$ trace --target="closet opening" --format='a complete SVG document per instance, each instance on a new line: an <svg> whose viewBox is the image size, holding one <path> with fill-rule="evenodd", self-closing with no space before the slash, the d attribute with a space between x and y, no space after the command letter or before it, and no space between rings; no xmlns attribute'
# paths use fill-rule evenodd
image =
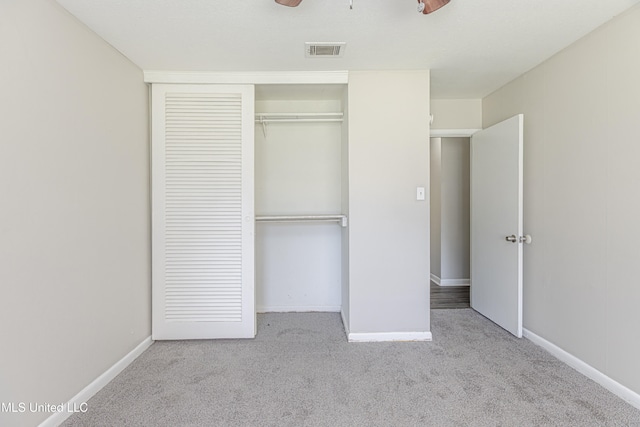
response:
<svg viewBox="0 0 640 427"><path fill-rule="evenodd" d="M340 312L342 307L343 268L347 268L342 257L343 236L348 223L348 217L343 202L348 190L346 176L343 180L346 126L345 101L346 85L268 85L255 86L255 252L256 312Z"/></svg>

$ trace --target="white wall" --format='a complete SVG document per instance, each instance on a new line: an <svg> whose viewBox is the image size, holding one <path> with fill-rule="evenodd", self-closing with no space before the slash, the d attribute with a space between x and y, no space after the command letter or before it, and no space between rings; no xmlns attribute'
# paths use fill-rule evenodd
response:
<svg viewBox="0 0 640 427"><path fill-rule="evenodd" d="M482 126L482 99L432 99L430 102L431 113L434 117L433 123L430 129L480 129Z"/></svg>
<svg viewBox="0 0 640 427"><path fill-rule="evenodd" d="M638 277L640 229L640 169L637 164L640 157L640 8L636 6L483 100L484 125L488 126L518 113L524 113L525 119L525 232L532 235L533 243L525 247L524 326L634 391L640 394L640 322Z"/></svg>
<svg viewBox="0 0 640 427"><path fill-rule="evenodd" d="M51 0L3 0L0 4L0 136L0 285L0 339L2 343L0 371L0 402L32 402L58 404L66 402L150 335L150 222L149 195L148 93L141 71ZM27 412L22 414L0 413L0 426L36 425L52 414Z"/></svg>
<svg viewBox="0 0 640 427"><path fill-rule="evenodd" d="M349 308L349 331L354 333L407 332L428 332L430 328L429 303L429 200L416 201L416 186L429 188L429 88L429 71L391 71L386 72L350 72L348 89L349 135Z"/></svg>
<svg viewBox="0 0 640 427"><path fill-rule="evenodd" d="M260 125L256 123L255 170L256 211L258 215L297 214L332 214L341 213L341 142L342 126L338 121L317 123L271 123L266 126L266 138ZM341 304L341 226L336 223L256 223L256 305L259 312L270 311L339 311ZM296 112L342 112L341 101L317 100L301 101L263 100L256 102L256 114L271 112L287 113Z"/></svg>

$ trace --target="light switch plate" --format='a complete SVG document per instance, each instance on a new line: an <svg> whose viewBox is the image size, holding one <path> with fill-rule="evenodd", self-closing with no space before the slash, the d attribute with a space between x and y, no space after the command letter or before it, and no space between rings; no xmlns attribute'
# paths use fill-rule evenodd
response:
<svg viewBox="0 0 640 427"><path fill-rule="evenodd" d="M425 200L425 188L423 187L417 187L416 198L416 200L421 201Z"/></svg>

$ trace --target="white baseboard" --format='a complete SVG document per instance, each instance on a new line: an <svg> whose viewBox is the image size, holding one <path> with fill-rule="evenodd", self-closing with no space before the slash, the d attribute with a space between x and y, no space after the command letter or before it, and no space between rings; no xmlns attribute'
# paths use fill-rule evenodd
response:
<svg viewBox="0 0 640 427"><path fill-rule="evenodd" d="M353 333L347 332L348 340L350 342L402 342L425 341L432 341L432 336L431 332L396 332L374 333Z"/></svg>
<svg viewBox="0 0 640 427"><path fill-rule="evenodd" d="M523 329L523 336L547 351L558 359L605 388L638 409L640 409L640 395L614 380L598 370L552 343L526 329Z"/></svg>
<svg viewBox="0 0 640 427"><path fill-rule="evenodd" d="M148 348L150 347L153 342L150 335L138 345L130 352L103 373L67 402L66 408L83 408L85 403L111 381ZM67 411L60 411L53 414L40 424L39 427L56 427L60 425L74 413Z"/></svg>
<svg viewBox="0 0 640 427"><path fill-rule="evenodd" d="M433 274L431 274L430 278L436 285L444 287L449 286L470 286L470 279L443 279Z"/></svg>
<svg viewBox="0 0 640 427"><path fill-rule="evenodd" d="M395 341L398 342L421 341L432 341L432 332L406 332L384 333L351 333L343 310L340 310L342 321L348 341L349 342L391 342Z"/></svg>
<svg viewBox="0 0 640 427"><path fill-rule="evenodd" d="M378 342L401 341L432 341L432 336L431 332L404 332L382 333L351 333L343 311L341 307L317 307L312 307L312 310L307 307L291 309L290 307L260 307L257 312L302 312L309 311L336 312L340 313L344 329L349 342Z"/></svg>
<svg viewBox="0 0 640 427"><path fill-rule="evenodd" d="M441 279L440 283L438 285L443 287L452 286L470 286L470 279Z"/></svg>
<svg viewBox="0 0 640 427"><path fill-rule="evenodd" d="M268 313L272 312L277 313L302 312L341 312L341 306L257 306L256 310L258 314L259 313Z"/></svg>

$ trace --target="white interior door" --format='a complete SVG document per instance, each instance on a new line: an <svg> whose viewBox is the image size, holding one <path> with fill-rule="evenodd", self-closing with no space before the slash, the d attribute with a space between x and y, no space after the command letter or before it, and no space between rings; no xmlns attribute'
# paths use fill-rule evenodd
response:
<svg viewBox="0 0 640 427"><path fill-rule="evenodd" d="M474 134L471 139L471 282L470 295L472 308L513 334L518 337L522 337L522 300L523 246L520 240L523 235L523 115L521 114Z"/></svg>
<svg viewBox="0 0 640 427"><path fill-rule="evenodd" d="M154 340L177 339L244 338L254 337L256 330L254 280L254 86L184 85L153 84L152 89L152 336Z"/></svg>

